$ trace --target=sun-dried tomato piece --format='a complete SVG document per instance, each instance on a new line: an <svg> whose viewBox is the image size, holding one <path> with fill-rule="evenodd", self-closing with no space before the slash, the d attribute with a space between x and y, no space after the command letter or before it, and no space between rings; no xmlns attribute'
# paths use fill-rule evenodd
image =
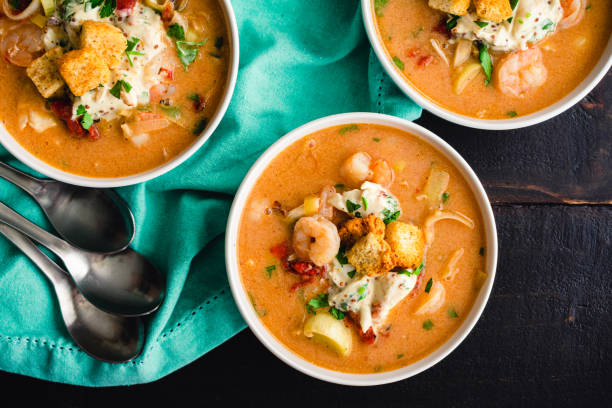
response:
<svg viewBox="0 0 612 408"><path fill-rule="evenodd" d="M137 2L137 0L117 0L116 5L116 10L119 11L125 12L126 11L130 11L133 9Z"/></svg>
<svg viewBox="0 0 612 408"><path fill-rule="evenodd" d="M417 64L418 66L425 67L429 65L433 60L435 58L431 55L427 55L429 56L424 56L420 58Z"/></svg>
<svg viewBox="0 0 612 408"><path fill-rule="evenodd" d="M277 259L282 260L286 260L289 255L291 252L289 244L286 240L283 242L278 244L269 249L271 250L270 251Z"/></svg>

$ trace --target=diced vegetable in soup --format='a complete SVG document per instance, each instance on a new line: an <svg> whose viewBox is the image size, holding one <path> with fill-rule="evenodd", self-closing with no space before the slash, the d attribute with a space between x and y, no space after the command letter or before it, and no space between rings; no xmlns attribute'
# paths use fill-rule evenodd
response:
<svg viewBox="0 0 612 408"><path fill-rule="evenodd" d="M487 277L485 270L485 238L479 209L472 192L458 170L438 151L410 134L394 128L367 124L353 124L322 130L297 141L273 159L257 181L246 203L239 230L238 256L242 281L261 319L271 333L290 349L312 363L338 371L358 373L392 370L421 359L443 344L464 321Z"/></svg>
<svg viewBox="0 0 612 408"><path fill-rule="evenodd" d="M612 31L612 0L399 0L373 1L379 37L396 69L423 95L442 107L461 114L486 119L505 119L532 113L551 105L564 97L580 84L598 62L610 38Z"/></svg>
<svg viewBox="0 0 612 408"><path fill-rule="evenodd" d="M24 148L47 163L71 173L96 177L118 177L143 172L167 162L186 149L205 128L207 121L215 111L225 90L229 55L224 17L216 0L70 0L32 1L4 1L0 16L0 51L4 59L0 64L0 116L6 128Z"/></svg>

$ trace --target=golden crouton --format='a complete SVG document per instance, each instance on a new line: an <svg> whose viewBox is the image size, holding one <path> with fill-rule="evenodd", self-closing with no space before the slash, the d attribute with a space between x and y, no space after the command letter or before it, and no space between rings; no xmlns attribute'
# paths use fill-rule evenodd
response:
<svg viewBox="0 0 612 408"><path fill-rule="evenodd" d="M394 258L393 253L388 243L374 233L369 233L361 238L357 242L346 254L349 263L355 267L359 273L363 273L372 276L384 274L394 267Z"/></svg>
<svg viewBox="0 0 612 408"><path fill-rule="evenodd" d="M90 48L96 51L100 57L102 57L111 70L117 68L121 63L121 59L127 47L127 42L126 38L120 29L108 23L88 20L83 23L80 39L81 48Z"/></svg>
<svg viewBox="0 0 612 408"><path fill-rule="evenodd" d="M463 15L467 14L470 4L470 0L429 0L428 5L432 8L451 14L458 15Z"/></svg>
<svg viewBox="0 0 612 408"><path fill-rule="evenodd" d="M425 241L423 231L417 226L411 224L400 222L394 222L387 225L385 238L393 252L395 265L404 268L409 268L414 269L419 266L423 258L425 247Z"/></svg>
<svg viewBox="0 0 612 408"><path fill-rule="evenodd" d="M475 7L476 9L476 13L481 19L494 22L500 22L512 16L513 12L509 0L474 0Z"/></svg>
<svg viewBox="0 0 612 408"><path fill-rule="evenodd" d="M359 239L369 233L373 233L377 236L383 238L385 233L385 224L381 219L373 214L371 214L365 218L354 218L348 220L341 225L338 231L343 245L348 248L355 244Z"/></svg>
<svg viewBox="0 0 612 408"><path fill-rule="evenodd" d="M48 51L43 55L35 60L27 67L26 72L35 85L38 90L45 99L60 94L65 84L58 70L57 61L63 54L62 48L58 46Z"/></svg>
<svg viewBox="0 0 612 408"><path fill-rule="evenodd" d="M90 90L95 88L100 84L106 83L110 80L111 74L107 65L94 50L87 48L86 49L74 50L63 55L57 62L60 73L68 85L73 94L80 97Z"/></svg>

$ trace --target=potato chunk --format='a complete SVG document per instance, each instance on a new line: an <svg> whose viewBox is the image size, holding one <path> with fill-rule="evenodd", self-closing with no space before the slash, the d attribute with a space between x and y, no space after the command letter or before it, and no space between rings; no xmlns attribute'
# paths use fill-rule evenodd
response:
<svg viewBox="0 0 612 408"><path fill-rule="evenodd" d="M310 317L305 323L303 332L306 337L310 337L314 340L329 347L341 356L346 356L350 351L352 343L351 331L342 321L336 319L328 313L324 312L319 312L315 315Z"/></svg>
<svg viewBox="0 0 612 408"><path fill-rule="evenodd" d="M388 224L385 238L393 252L396 266L404 268L416 269L420 264L423 258L425 247L425 241L423 232L418 226L398 221Z"/></svg>
<svg viewBox="0 0 612 408"><path fill-rule="evenodd" d="M108 23L88 20L83 23L80 39L82 49L89 48L96 51L100 55L111 70L117 68L121 63L121 59L127 47L127 40L120 29Z"/></svg>
<svg viewBox="0 0 612 408"><path fill-rule="evenodd" d="M63 55L58 61L58 65L59 71L74 95L81 96L90 90L95 88L100 84L106 83L110 80L111 74L107 65L94 50L88 48L84 49L71 51Z"/></svg>
<svg viewBox="0 0 612 408"><path fill-rule="evenodd" d="M386 273L394 267L394 254L389 245L382 237L373 233L369 233L361 238L357 242L346 254L349 263L355 267L358 272L372 276L380 275Z"/></svg>
<svg viewBox="0 0 612 408"><path fill-rule="evenodd" d="M43 55L35 60L27 67L26 72L35 85L38 90L44 98L50 98L59 94L62 90L65 83L58 70L57 61L63 54L62 48L58 46L48 51Z"/></svg>

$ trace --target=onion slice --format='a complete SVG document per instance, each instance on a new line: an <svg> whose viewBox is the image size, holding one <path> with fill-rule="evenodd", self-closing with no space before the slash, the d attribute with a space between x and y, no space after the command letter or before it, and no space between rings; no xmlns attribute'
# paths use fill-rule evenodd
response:
<svg viewBox="0 0 612 408"><path fill-rule="evenodd" d="M427 246L431 245L435 236L435 232L434 227L436 222L443 220L448 219L454 220L460 222L468 227L468 228L473 229L475 225L472 219L459 212L453 211L447 211L437 210L425 220L424 227L425 243L426 241Z"/></svg>
<svg viewBox="0 0 612 408"><path fill-rule="evenodd" d="M21 13L17 14L12 13L13 9L10 5L8 0L2 0L2 8L5 14L9 19L18 21L23 20L32 16L39 10L40 6L40 0L32 0L28 6Z"/></svg>

